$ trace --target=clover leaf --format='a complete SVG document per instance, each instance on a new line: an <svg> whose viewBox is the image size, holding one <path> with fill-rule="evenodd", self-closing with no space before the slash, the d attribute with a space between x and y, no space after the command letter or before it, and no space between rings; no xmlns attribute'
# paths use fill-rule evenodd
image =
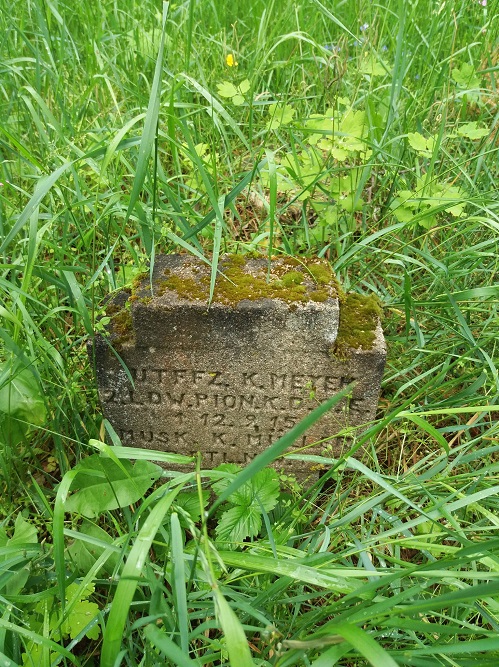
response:
<svg viewBox="0 0 499 667"><path fill-rule="evenodd" d="M225 98L230 98L232 103L237 106L241 106L245 100L244 96L250 90L250 81L247 79L243 79L237 86L227 81L217 84L217 91L219 96Z"/></svg>

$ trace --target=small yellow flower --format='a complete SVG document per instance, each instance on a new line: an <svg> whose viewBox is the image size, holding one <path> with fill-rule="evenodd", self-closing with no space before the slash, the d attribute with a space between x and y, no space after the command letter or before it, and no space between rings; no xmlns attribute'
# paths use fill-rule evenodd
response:
<svg viewBox="0 0 499 667"><path fill-rule="evenodd" d="M226 62L227 66L232 67L236 67L238 66L238 62L235 59L233 54L228 54L226 57Z"/></svg>

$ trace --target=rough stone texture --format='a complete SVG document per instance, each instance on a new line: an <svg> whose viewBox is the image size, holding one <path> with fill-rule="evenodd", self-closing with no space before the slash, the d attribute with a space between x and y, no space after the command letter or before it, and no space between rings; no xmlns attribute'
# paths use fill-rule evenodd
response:
<svg viewBox="0 0 499 667"><path fill-rule="evenodd" d="M337 435L346 426L359 426L374 419L386 354L380 322L374 322L370 349L352 349L339 360L333 355L341 313L338 295L340 289L325 262L307 260L306 266L295 260L274 260L267 283L267 261L262 258L245 260L232 256L222 257L219 274L213 303L207 308L211 267L187 254L156 257L151 293L149 275L131 293L120 292L106 308L111 317L108 341L98 335L88 350L95 359L100 396L105 414L124 444L186 454L202 451L204 468L227 462L245 464L289 430L321 402L355 379L357 383L351 397L321 419L294 447L300 452L317 455L328 445L335 456L350 442L348 434ZM302 476L314 467L302 461L281 459L278 466ZM123 366L127 367L134 382L133 386Z"/></svg>

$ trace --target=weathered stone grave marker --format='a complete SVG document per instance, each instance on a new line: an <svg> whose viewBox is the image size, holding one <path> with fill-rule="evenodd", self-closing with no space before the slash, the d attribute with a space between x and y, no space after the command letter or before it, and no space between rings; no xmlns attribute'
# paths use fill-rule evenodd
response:
<svg viewBox="0 0 499 667"><path fill-rule="evenodd" d="M156 257L151 292L149 275L137 283L133 290L119 293L106 308L110 316L109 341L129 370L133 384L107 342L99 335L90 351L95 357L99 391L105 414L124 444L185 454L201 451L205 468L225 462L247 463L306 416L314 407L352 381L357 381L352 396L317 422L294 447L295 453L319 453L329 444L336 456L349 441L345 434L337 436L343 427L362 425L374 419L386 354L376 301L355 295L345 296L325 260L284 258L272 260L269 272L267 259L228 255L221 258L213 303L207 308L211 267L191 255L173 255ZM277 465L303 476L313 467L300 460L280 459Z"/></svg>

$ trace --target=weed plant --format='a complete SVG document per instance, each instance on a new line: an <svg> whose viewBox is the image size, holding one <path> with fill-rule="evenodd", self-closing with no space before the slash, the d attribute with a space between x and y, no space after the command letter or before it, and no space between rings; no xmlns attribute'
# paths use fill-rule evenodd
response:
<svg viewBox="0 0 499 667"><path fill-rule="evenodd" d="M0 1L0 311L0 664L156 667L160 665L334 665L497 666L499 659L499 591L497 373L498 309L498 1L382 0L223 3L188 0L161 5L151 1L69 3L65 0ZM212 267L212 294L220 252L315 255L327 258L347 289L378 296L385 307L384 328L390 349L378 417L342 458L320 457L328 472L306 492L267 468L318 415L313 414L242 471L229 467L184 473L167 472L156 464L187 463L184 459L122 447L101 417L84 341L105 324L105 297L153 266L156 254L180 250L208 257Z"/></svg>

